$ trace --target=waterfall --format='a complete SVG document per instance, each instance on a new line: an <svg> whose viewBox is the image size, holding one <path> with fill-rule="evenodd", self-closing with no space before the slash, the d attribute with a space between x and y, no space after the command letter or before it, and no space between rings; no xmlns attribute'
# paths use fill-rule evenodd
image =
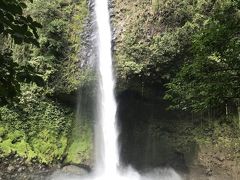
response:
<svg viewBox="0 0 240 180"><path fill-rule="evenodd" d="M154 170L142 176L131 168L119 169L120 160L119 156L118 143L118 132L116 118L116 113L117 107L116 100L114 94L115 82L113 72L113 64L111 41L112 36L111 31L110 18L108 6L108 0L95 0L95 6L94 8L96 17L97 31L95 32L97 35L97 51L99 75L99 91L98 116L96 125L95 129L96 153L96 160L95 169L93 173L86 177L73 176L69 175L63 175L53 176L52 180L72 180L76 180L80 179L85 180L107 180L111 179L116 180L181 180L180 176L171 169L164 169Z"/></svg>
<svg viewBox="0 0 240 180"><path fill-rule="evenodd" d="M100 100L99 109L99 117L100 117L98 125L99 126L95 127L100 129L100 131L95 131L103 134L95 134L101 138L97 138L98 142L97 153L99 157L96 158L97 170L105 173L109 173L116 174L119 163L119 158L118 147L117 142L118 134L116 126L116 107L117 109L116 101L114 95L115 80L114 80L112 63L111 40L112 37L111 32L110 20L109 15L108 4L108 0L95 0L95 9L97 26L98 38L97 42L98 52L98 59L100 88L99 89Z"/></svg>
<svg viewBox="0 0 240 180"><path fill-rule="evenodd" d="M112 60L113 62L112 53L111 40L112 36L111 31L110 18L108 6L108 0L95 0L95 8L97 27L98 40L97 42L98 52L99 80L100 84L99 93L100 97L99 110L99 116L100 118L97 126L96 135L97 146L96 148L97 152L96 163L96 174L94 178L96 180L106 180L110 179L119 180L155 180L159 179L166 180L180 180L180 177L172 170L161 170L156 172L162 172L163 175L152 173L145 176L141 176L137 172L130 168L124 171L120 171L119 166L118 136L118 130L116 126L116 111L117 107L115 98L114 94L115 82L113 74L113 69Z"/></svg>

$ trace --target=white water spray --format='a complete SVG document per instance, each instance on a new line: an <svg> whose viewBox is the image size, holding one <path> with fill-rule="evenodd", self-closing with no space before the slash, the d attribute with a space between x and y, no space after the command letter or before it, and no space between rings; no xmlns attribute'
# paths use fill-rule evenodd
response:
<svg viewBox="0 0 240 180"><path fill-rule="evenodd" d="M95 9L97 26L98 34L98 56L99 60L100 82L100 108L100 118L99 127L96 128L101 129L99 137L100 143L97 143L99 147L96 147L97 151L97 154L101 157L97 157L96 161L97 163L97 170L104 174L112 175L117 174L117 169L119 165L119 158L118 147L117 142L118 134L116 126L116 109L117 107L114 95L114 91L115 83L113 75L112 66L111 38L112 37L111 32L109 13L108 6L108 0L95 0Z"/></svg>

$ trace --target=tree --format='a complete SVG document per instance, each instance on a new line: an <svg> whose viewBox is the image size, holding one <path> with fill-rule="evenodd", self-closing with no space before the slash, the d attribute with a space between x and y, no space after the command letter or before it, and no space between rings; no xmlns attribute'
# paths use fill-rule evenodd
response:
<svg viewBox="0 0 240 180"><path fill-rule="evenodd" d="M239 32L240 28L239 5L239 1L220 1L215 5L213 14L205 21L204 26L198 33L193 36L191 51L192 53L192 58L190 58L186 61L177 75L167 86L168 90L165 98L173 102L172 108L188 109L194 111L203 111L210 107L217 107L225 104L229 102L233 102L238 103L240 96L240 51L239 47L240 43L240 39Z"/></svg>
<svg viewBox="0 0 240 180"><path fill-rule="evenodd" d="M0 0L0 34L2 34L6 36L9 35L13 38L15 43L18 44L22 44L23 42L30 43L31 43L38 46L39 44L37 40L38 36L37 32L37 28L41 28L41 24L33 20L31 16L27 15L24 14L24 9L28 7L27 6L23 1L19 0Z"/></svg>
<svg viewBox="0 0 240 180"><path fill-rule="evenodd" d="M24 1L18 0L0 0L0 34L2 42L0 52L0 68L1 66L0 72L1 76L0 77L0 105L5 104L14 99L20 92L20 82L25 82L34 81L42 83L41 79L37 74L36 76L29 66L23 66L19 64L13 60L11 51L7 48L5 49L4 43L8 38L9 36L13 39L15 44L19 44L28 43L33 44L39 47L39 44L37 40L38 36L37 32L37 28L41 28L41 24L35 21L29 16L24 14L24 9L28 7Z"/></svg>

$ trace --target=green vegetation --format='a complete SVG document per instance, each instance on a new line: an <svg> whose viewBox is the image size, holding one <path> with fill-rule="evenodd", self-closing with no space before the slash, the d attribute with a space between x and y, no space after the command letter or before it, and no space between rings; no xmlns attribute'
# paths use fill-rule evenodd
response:
<svg viewBox="0 0 240 180"><path fill-rule="evenodd" d="M37 40L38 36L37 32L37 28L41 28L42 26L38 22L33 20L31 16L27 15L27 17L24 13L24 9L26 9L27 5L24 1L12 0L11 1L1 0L0 3L0 17L1 15L0 24L0 34L9 35L11 36L16 44L22 44L23 42L30 43L34 44L38 46L39 44ZM33 2L32 0L30 1Z"/></svg>
<svg viewBox="0 0 240 180"><path fill-rule="evenodd" d="M12 51L9 49L5 49L6 44L5 40L9 37L11 37L11 44L15 43L16 44L29 43L34 45L39 46L37 39L38 38L37 29L43 27L39 23L33 20L31 16L28 15L26 16L23 11L27 6L25 2L15 0L9 1L2 0L0 3L0 38L1 42L0 45L0 60L1 66L0 64L1 69L0 71L1 75L0 80L0 105L6 104L12 101L16 98L20 91L20 82L29 81L34 81L39 83L42 79L40 77L33 73L31 68L27 67L25 68L23 64L19 64L13 60L12 55ZM10 42L10 40L7 41Z"/></svg>
<svg viewBox="0 0 240 180"><path fill-rule="evenodd" d="M49 2L43 0L27 1L15 0L13 1L0 1L0 13L4 13L3 19L0 19L1 49L0 59L1 63L0 94L0 157L7 157L15 154L26 159L27 162L35 162L49 164L61 162L67 157L69 163L74 161L73 153L79 153L78 149L72 150L74 142L70 141L72 125L75 118L75 107L59 100L58 96L75 94L78 88L89 85L94 78L92 70L88 68L84 69L79 68L81 60L77 54L80 52L82 40L80 35L84 28L84 24L88 14L87 0L75 1L56 0ZM90 134L80 140L80 144L81 158L85 160L78 160L78 164L89 158L90 150L86 147L90 146L91 141ZM82 126L83 131L88 127Z"/></svg>
<svg viewBox="0 0 240 180"><path fill-rule="evenodd" d="M131 141L125 148L129 146L138 151L132 147L133 143L141 144L140 150L145 142L145 137L151 135L150 142L154 141L152 146L160 149L151 151L156 152L155 156L150 154L145 155L153 157L146 160L150 166L161 162L161 158L158 153L162 154L163 158L170 153L164 145L169 146L175 152L180 153L189 166L188 155L195 151L195 155L191 160L195 163L208 169L213 167L221 169L225 168L232 172L232 168L239 169L239 160L240 154L238 150L240 142L239 136L240 120L240 50L239 45L240 15L240 0L219 0L215 1L207 0L156 0L148 1L114 0L114 12L113 23L116 29L115 34L115 56L119 91L134 92L145 101L148 106L152 105L151 110L143 109L145 113L138 117L140 107L139 103L130 106L126 103L120 107L129 113L126 117L130 128L137 127L135 131L130 129L127 136L123 135L123 142ZM136 166L140 168L144 161L130 151L126 161L136 160ZM173 113L179 116L184 114L182 118L175 117L165 123L164 118ZM160 124L155 128L149 128L149 132L144 132L147 126L154 126L156 120ZM130 109L137 107L138 113L132 115ZM162 163L169 163L174 157L174 152L167 162ZM224 156L221 160L217 160L215 156ZM157 108L157 102L161 102L162 106ZM191 123L191 118L194 114L195 120ZM160 114L154 118L154 113ZM133 136L138 133L137 137L128 137ZM167 113L162 108L168 109ZM146 121L146 125L140 125ZM124 128L128 128L127 124Z"/></svg>
<svg viewBox="0 0 240 180"><path fill-rule="evenodd" d="M240 121L240 40L239 32L240 28L240 0L154 0L150 1L136 0L114 0L112 21L115 31L115 43L114 52L117 77L117 86L118 90L132 91L151 101L167 104L169 110L178 110L179 115L184 112L186 116L197 114L200 119L190 125L183 120L182 124L175 129L178 136L174 142L174 148L182 152L187 151L181 147L186 147L193 142L200 146L209 145L219 150L224 147L234 160L239 159L239 153L237 149L240 143L239 135ZM79 54L87 40L82 36L89 13L88 0L28 0L0 0L0 158L10 157L14 154L23 158L28 162L36 162L46 164L63 163L81 163L90 164L92 152L92 122L86 114L90 112L84 108L85 114L81 116L80 121L75 120L75 106L71 99L76 99L78 89L84 89L87 96L95 97L90 89L94 86L95 76L93 67L80 66L85 63ZM162 129L153 127L148 133L158 135ZM151 118L143 116L148 119L151 125ZM159 109L158 113L166 113Z"/></svg>
<svg viewBox="0 0 240 180"><path fill-rule="evenodd" d="M239 103L240 94L239 81L240 68L239 53L239 25L240 18L239 13L240 9L238 0L222 0L216 1L200 0L196 1L188 0L181 1L165 0L155 0L151 3L146 1L123 2L116 0L115 5L115 10L116 16L113 23L120 28L117 35L116 53L118 76L121 86L135 89L139 91L144 87L158 87L165 99L171 102L170 108L197 112L206 111L212 108L220 108L225 109L226 103L235 107L235 114Z"/></svg>
<svg viewBox="0 0 240 180"><path fill-rule="evenodd" d="M36 85L34 89L31 85L31 91L26 88L21 98L19 105L14 107L6 106L0 108L1 119L1 123L0 127L1 131L1 142L0 144L1 156L8 156L15 153L22 157L26 158L29 162L34 159L39 162L48 164L55 161L61 160L64 153L66 149L68 141L67 140L71 125L72 120L74 117L73 113L69 110L50 100L41 97L41 92L36 92L39 90Z"/></svg>
<svg viewBox="0 0 240 180"><path fill-rule="evenodd" d="M186 57L185 61L177 75L167 86L168 87L167 98L173 101L176 108L189 109L196 111L202 111L208 108L218 106L224 104L233 102L238 105L240 94L239 83L240 64L239 53L240 55L239 46L240 38L238 34L240 27L239 23L240 21L239 12L240 8L236 1L220 1L215 4L210 17L203 21L203 27L199 30L197 34L193 34L191 51L192 55L190 57Z"/></svg>
<svg viewBox="0 0 240 180"><path fill-rule="evenodd" d="M83 0L78 2L58 0L48 2L40 0L34 3L29 5L28 12L44 26L39 32L39 38L40 48L29 47L27 46L15 49L16 55L19 61L30 63L36 67L36 71L41 74L47 85L48 93L53 94L59 94L63 93L70 94L76 91L79 86L84 86L84 83L90 83L86 76L91 73L87 73L79 68L81 61L78 56L81 46L81 37L80 35L83 30L85 18L88 16L87 1ZM19 56L20 52L27 55L23 57ZM82 79L87 79L83 83Z"/></svg>
<svg viewBox="0 0 240 180"><path fill-rule="evenodd" d="M93 155L92 150L93 152L92 132L91 121L81 118L81 121L77 120L73 123L72 134L70 140L71 144L68 149L68 151L67 149L68 155L65 161L66 163L70 163L72 162L76 164L90 164L93 157L91 156Z"/></svg>

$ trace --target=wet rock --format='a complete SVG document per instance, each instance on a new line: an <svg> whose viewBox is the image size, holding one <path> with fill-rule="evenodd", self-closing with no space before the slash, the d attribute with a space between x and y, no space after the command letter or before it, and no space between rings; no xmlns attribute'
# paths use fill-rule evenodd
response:
<svg viewBox="0 0 240 180"><path fill-rule="evenodd" d="M64 173L69 174L73 174L83 176L88 174L88 171L86 169L73 165L69 165L64 167L60 170Z"/></svg>
<svg viewBox="0 0 240 180"><path fill-rule="evenodd" d="M225 158L224 155L221 154L216 157L217 159L218 160L222 162L226 159Z"/></svg>
<svg viewBox="0 0 240 180"><path fill-rule="evenodd" d="M34 171L33 167L30 167L28 168L29 172L33 172Z"/></svg>
<svg viewBox="0 0 240 180"><path fill-rule="evenodd" d="M15 168L11 165L9 165L7 169L8 172L10 172L14 171Z"/></svg>
<svg viewBox="0 0 240 180"><path fill-rule="evenodd" d="M19 167L17 171L20 173L24 171L26 168L24 167Z"/></svg>
<svg viewBox="0 0 240 180"><path fill-rule="evenodd" d="M206 171L206 175L208 176L212 176L213 172L211 168L207 168Z"/></svg>

